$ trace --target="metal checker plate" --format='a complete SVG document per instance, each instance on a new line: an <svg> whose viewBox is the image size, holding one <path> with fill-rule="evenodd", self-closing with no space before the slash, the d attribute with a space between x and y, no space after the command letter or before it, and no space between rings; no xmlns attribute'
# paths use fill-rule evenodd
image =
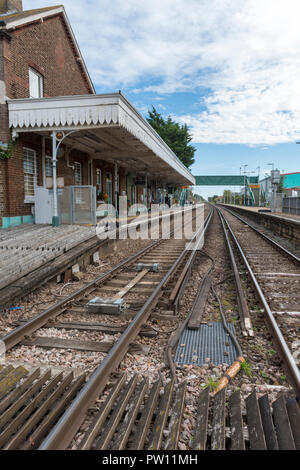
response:
<svg viewBox="0 0 300 470"><path fill-rule="evenodd" d="M195 365L202 366L209 357L210 361L216 365L224 363L231 364L235 361L237 354L231 339L225 331L222 324L217 322L212 322L207 324L202 324L198 330L193 330L185 329L180 338L175 356L175 362L179 364ZM228 329L235 335L235 329L233 325L228 322ZM224 355L224 351L228 353L228 355ZM225 345L229 342L229 346Z"/></svg>

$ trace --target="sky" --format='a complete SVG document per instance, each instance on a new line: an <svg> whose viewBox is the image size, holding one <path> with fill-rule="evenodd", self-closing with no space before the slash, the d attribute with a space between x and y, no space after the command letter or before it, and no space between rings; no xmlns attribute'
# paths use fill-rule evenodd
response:
<svg viewBox="0 0 300 470"><path fill-rule="evenodd" d="M300 138L300 0L65 0L64 5L97 93L122 92L145 118L153 105L164 117L171 116L175 121L188 124L196 150L196 161L191 168L193 175L240 174L240 168L257 175L259 166L261 177L270 172L272 162L274 167L286 172L300 171L300 145L295 145ZM24 9L56 5L53 0L23 0ZM196 192L206 197L223 192L224 187L198 187Z"/></svg>

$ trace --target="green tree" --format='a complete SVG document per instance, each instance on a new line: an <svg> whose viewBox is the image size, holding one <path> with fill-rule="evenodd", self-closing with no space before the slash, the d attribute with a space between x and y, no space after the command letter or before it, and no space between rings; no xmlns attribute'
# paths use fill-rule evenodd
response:
<svg viewBox="0 0 300 470"><path fill-rule="evenodd" d="M209 202L216 203L219 201L219 196L217 195L212 196L214 197L210 197L208 198Z"/></svg>
<svg viewBox="0 0 300 470"><path fill-rule="evenodd" d="M153 128L173 151L186 167L189 168L195 161L194 155L197 149L190 144L192 138L186 124L181 125L178 123L172 120L170 116L165 120L156 110L152 105L152 111L148 111L149 117L146 119Z"/></svg>
<svg viewBox="0 0 300 470"><path fill-rule="evenodd" d="M233 198L232 193L230 190L224 190L223 195L223 200L222 202L224 203L231 204Z"/></svg>

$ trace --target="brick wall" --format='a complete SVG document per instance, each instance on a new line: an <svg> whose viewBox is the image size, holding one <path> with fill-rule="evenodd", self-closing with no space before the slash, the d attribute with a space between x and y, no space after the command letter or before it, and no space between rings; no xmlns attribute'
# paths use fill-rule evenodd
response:
<svg viewBox="0 0 300 470"><path fill-rule="evenodd" d="M6 86L6 93L9 98L29 98L29 67L31 67L39 72L44 78L44 97L87 94L92 92L84 76L80 63L75 56L75 52L69 37L61 15L45 19L42 24L41 22L23 26L11 33L11 40L4 43L5 76Z"/></svg>
<svg viewBox="0 0 300 470"><path fill-rule="evenodd" d="M43 91L45 97L88 94L93 92L83 71L81 64L77 59L74 47L65 24L61 15L56 15L43 21L26 25L7 34L0 35L0 80L5 81L5 93L7 97L12 99L29 97L29 67L33 68L43 76ZM19 138L12 157L8 160L0 161L0 227L2 223L1 218L24 215L30 215L32 204L24 204L23 146L37 151L37 179L38 185L43 185L42 164L42 144L40 136L32 134L25 134ZM10 135L8 125L8 119L7 104L0 104L0 142L8 142ZM72 169L67 167L66 161L60 161L58 165L58 176L66 176L65 184L73 184L74 178L74 173ZM74 161L83 161L83 183L87 185L87 164L82 152L74 156Z"/></svg>
<svg viewBox="0 0 300 470"><path fill-rule="evenodd" d="M24 189L24 175L23 152L24 147L29 148L36 151L37 179L37 184L42 185L42 154L41 137L36 135L28 135L26 134L19 138L12 157L6 161L6 189L7 193L6 204L6 210L3 216L10 217L24 215L31 215L31 210L32 204L26 203L24 202L25 198Z"/></svg>

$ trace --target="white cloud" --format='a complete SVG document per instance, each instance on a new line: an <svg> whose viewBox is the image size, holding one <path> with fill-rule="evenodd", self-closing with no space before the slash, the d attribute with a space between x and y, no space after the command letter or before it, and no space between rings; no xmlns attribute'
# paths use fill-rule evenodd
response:
<svg viewBox="0 0 300 470"><path fill-rule="evenodd" d="M300 31L299 26L300 0L174 0L86 0L64 0L67 12L94 82L102 91L112 91L123 88L155 92L161 95L182 91L199 91L199 113L178 116L191 127L195 142L208 143L237 143L251 145L270 145L281 142L291 142L300 138L300 98L299 87L300 65ZM36 0L24 0L24 8L37 8ZM39 0L39 6L53 5L53 0ZM204 89L210 93L200 100Z"/></svg>

